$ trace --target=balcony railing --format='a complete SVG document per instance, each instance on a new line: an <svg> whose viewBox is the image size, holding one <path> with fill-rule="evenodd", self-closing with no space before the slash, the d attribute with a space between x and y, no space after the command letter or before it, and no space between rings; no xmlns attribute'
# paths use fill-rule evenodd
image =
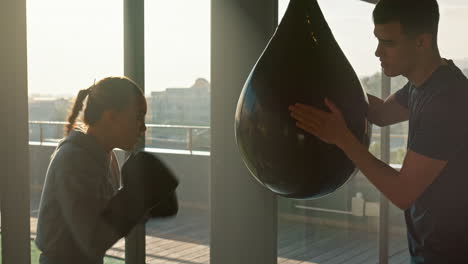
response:
<svg viewBox="0 0 468 264"><path fill-rule="evenodd" d="M151 124L146 124L147 128L146 137L146 146L149 147L172 149L178 149L187 150L191 153L196 150L205 151L210 152L210 140L209 136L210 130L210 126L197 126L175 125ZM57 143L63 136L63 126L68 123L61 121L29 121L30 137L30 141L36 142L36 144L42 145L45 143ZM408 138L406 134L391 134L389 138L404 141ZM178 137L175 135L170 135L170 131L181 130L186 132L179 133ZM380 138L380 133L373 133L372 137L376 139ZM155 133L154 130L157 130L162 128L163 133ZM200 134L203 134L203 139L200 139ZM194 139L194 134L197 137ZM194 144L195 142L199 144Z"/></svg>
<svg viewBox="0 0 468 264"><path fill-rule="evenodd" d="M210 126L195 126L173 125L151 124L146 124L147 129L145 141L147 147L157 147L173 149L180 149L187 150L191 153L196 150L206 151L210 150L209 134L210 130ZM45 143L57 143L63 136L63 127L68 123L61 121L29 121L29 131L30 141L34 142L37 144L42 145ZM158 129L167 130L163 133L155 133L153 132ZM186 132L181 133L171 133L181 130ZM164 136L158 136L158 134L166 135Z"/></svg>

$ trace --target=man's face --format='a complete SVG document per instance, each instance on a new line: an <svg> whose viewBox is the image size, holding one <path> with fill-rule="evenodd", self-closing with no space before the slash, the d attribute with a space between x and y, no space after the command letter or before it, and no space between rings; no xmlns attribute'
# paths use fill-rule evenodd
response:
<svg viewBox="0 0 468 264"><path fill-rule="evenodd" d="M405 76L411 71L415 61L415 57L417 54L417 49L416 40L407 36L403 32L400 22L393 22L385 24L375 24L374 34L378 40L378 46L375 52L376 57L380 59L382 68L383 68L385 74L390 77L395 77L401 75Z"/></svg>

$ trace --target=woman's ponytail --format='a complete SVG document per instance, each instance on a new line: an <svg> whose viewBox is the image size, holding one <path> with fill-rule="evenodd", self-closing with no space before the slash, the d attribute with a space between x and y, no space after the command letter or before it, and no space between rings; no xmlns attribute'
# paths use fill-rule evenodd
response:
<svg viewBox="0 0 468 264"><path fill-rule="evenodd" d="M68 123L65 127L65 135L67 136L75 127L76 120L78 116L80 111L82 110L84 101L87 96L88 96L90 92L90 88L86 89L80 90L78 94L72 109L67 119Z"/></svg>

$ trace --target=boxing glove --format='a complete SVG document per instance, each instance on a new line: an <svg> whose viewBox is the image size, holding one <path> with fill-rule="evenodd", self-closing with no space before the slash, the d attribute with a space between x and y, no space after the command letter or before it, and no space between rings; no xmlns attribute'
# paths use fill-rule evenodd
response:
<svg viewBox="0 0 468 264"><path fill-rule="evenodd" d="M173 193L167 196L164 200L154 207L153 207L149 213L148 218L160 218L173 216L177 214L178 210L178 204L177 197L175 192L173 192Z"/></svg>
<svg viewBox="0 0 468 264"><path fill-rule="evenodd" d="M177 204L177 200L175 196L175 190L178 185L178 181L169 168L155 156L146 152L140 151L129 156L122 167L122 186L110 201L103 213L104 218L114 229L119 235L123 236L127 235L130 230L147 215L151 215L152 209L155 208L155 215L172 215L177 212L177 208L171 207L170 210L156 210L160 205L165 208L164 204L169 202Z"/></svg>

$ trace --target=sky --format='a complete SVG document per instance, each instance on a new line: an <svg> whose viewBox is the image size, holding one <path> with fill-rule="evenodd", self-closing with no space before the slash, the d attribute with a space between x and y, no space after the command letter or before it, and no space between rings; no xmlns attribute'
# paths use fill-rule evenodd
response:
<svg viewBox="0 0 468 264"><path fill-rule="evenodd" d="M81 89L89 87L97 79L113 75L123 75L123 0L85 0L75 1L53 0L27 0L28 38L28 70L29 94L38 94L58 96L74 95ZM145 87L148 95L151 91L160 91L170 87L190 87L198 77L210 80L210 0L145 0L145 8L145 74L146 80ZM367 76L379 71L379 64L373 53L377 43L373 35L373 26L371 16L373 5L357 0L317 0L339 44L358 75ZM458 34L454 29L463 30L468 24L468 0L439 0L441 15L439 42L442 55L447 58L458 59L468 58L468 34ZM288 0L279 0L279 13L281 18L289 2Z"/></svg>

